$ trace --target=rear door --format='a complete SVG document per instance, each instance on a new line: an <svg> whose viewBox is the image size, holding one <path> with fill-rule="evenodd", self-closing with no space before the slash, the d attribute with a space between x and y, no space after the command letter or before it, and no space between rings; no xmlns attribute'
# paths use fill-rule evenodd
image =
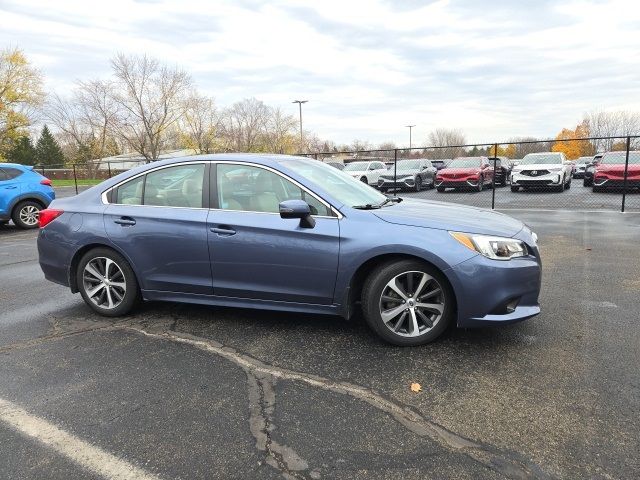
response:
<svg viewBox="0 0 640 480"><path fill-rule="evenodd" d="M104 214L105 229L109 237L129 258L135 267L145 290L213 295L207 238L208 190L208 174L209 164L205 162L192 162L163 167L132 179L120 185L112 194L111 201Z"/></svg>

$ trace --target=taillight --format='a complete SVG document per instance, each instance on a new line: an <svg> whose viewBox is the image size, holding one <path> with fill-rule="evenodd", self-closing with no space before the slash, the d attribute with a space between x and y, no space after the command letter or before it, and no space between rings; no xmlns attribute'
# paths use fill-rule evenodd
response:
<svg viewBox="0 0 640 480"><path fill-rule="evenodd" d="M40 182L40 184L48 186L51 186L52 183L50 179L46 178L43 178Z"/></svg>
<svg viewBox="0 0 640 480"><path fill-rule="evenodd" d="M43 228L58 217L64 213L64 211L59 209L44 209L39 212L39 228Z"/></svg>

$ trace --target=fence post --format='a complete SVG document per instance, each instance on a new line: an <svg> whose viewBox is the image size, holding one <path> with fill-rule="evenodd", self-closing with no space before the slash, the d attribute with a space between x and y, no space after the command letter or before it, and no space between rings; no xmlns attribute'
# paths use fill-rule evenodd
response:
<svg viewBox="0 0 640 480"><path fill-rule="evenodd" d="M43 176L46 176L45 173L44 165L41 166L41 171Z"/></svg>
<svg viewBox="0 0 640 480"><path fill-rule="evenodd" d="M627 189L627 185L628 169L629 159L630 147L631 137L627 135L626 147L625 168L624 172L623 189L622 201L621 212L625 212L626 193Z"/></svg>
<svg viewBox="0 0 640 480"><path fill-rule="evenodd" d="M108 166L108 173L110 179L112 176L110 165L110 162L107 162Z"/></svg>
<svg viewBox="0 0 640 480"><path fill-rule="evenodd" d="M314 156L315 160L318 160L318 153L315 153Z"/></svg>
<svg viewBox="0 0 640 480"><path fill-rule="evenodd" d="M73 171L75 190L77 196L78 193L78 188L76 170L76 165L74 164L72 165L73 169Z"/></svg>
<svg viewBox="0 0 640 480"><path fill-rule="evenodd" d="M491 207L493 211L495 208L495 193L496 185L495 178L496 174L497 158L498 145L494 143L494 157L493 166L492 187L492 200Z"/></svg>
<svg viewBox="0 0 640 480"><path fill-rule="evenodd" d="M394 197L397 197L397 187L396 189L397 183L397 158L398 150L394 148Z"/></svg>

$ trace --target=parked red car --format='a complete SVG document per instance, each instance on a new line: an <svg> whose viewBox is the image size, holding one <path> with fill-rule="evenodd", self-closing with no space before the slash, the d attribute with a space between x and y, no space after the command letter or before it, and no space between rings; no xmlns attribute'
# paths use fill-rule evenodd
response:
<svg viewBox="0 0 640 480"><path fill-rule="evenodd" d="M476 157L460 157L456 158L449 163L446 168L438 171L435 184L438 192L444 192L446 188L471 188L478 191L482 191L485 186L492 186L494 172L490 160L484 156Z"/></svg>
<svg viewBox="0 0 640 480"><path fill-rule="evenodd" d="M607 189L621 189L624 185L624 177L626 157L626 152L606 152L595 168L593 182L593 192L603 191ZM627 176L627 188L632 189L640 188L640 151L630 151L629 158Z"/></svg>

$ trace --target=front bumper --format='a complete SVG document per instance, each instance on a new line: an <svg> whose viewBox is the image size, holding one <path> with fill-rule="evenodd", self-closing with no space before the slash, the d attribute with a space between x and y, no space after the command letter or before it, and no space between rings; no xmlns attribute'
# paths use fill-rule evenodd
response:
<svg viewBox="0 0 640 480"><path fill-rule="evenodd" d="M415 181L413 177L409 177L405 178L399 178L394 181L393 179L388 179L380 178L377 183L378 188L414 188L415 184Z"/></svg>
<svg viewBox="0 0 640 480"><path fill-rule="evenodd" d="M477 187L479 182L477 178L458 179L436 179L435 184L436 187L453 188L458 188Z"/></svg>
<svg viewBox="0 0 640 480"><path fill-rule="evenodd" d="M531 255L507 261L497 261L478 255L455 266L447 272L456 294L458 311L457 325L464 328L513 323L525 320L540 313L539 296L541 285L541 262L537 248L529 236L523 234L519 238L527 243ZM529 240L522 238L528 236Z"/></svg>
<svg viewBox="0 0 640 480"><path fill-rule="evenodd" d="M553 172L545 175L533 176L524 175L517 173L512 173L511 178L511 185L538 187L551 186L557 186L561 185L562 179L562 173Z"/></svg>
<svg viewBox="0 0 640 480"><path fill-rule="evenodd" d="M605 179L596 177L593 181L593 185L597 187L603 188L620 189L624 189L625 185L624 179ZM634 180L627 179L626 188L629 189L635 189L640 188L640 180L632 179Z"/></svg>

